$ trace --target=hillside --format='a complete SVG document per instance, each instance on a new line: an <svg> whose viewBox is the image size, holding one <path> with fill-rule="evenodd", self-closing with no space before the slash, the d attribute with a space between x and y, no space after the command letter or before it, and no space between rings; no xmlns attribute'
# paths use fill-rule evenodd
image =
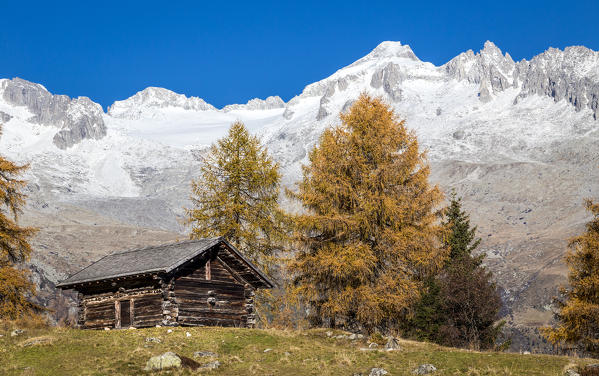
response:
<svg viewBox="0 0 599 376"><path fill-rule="evenodd" d="M345 111L362 91L384 98L417 134L431 161L431 179L446 191L455 187L483 239L480 249L488 255L486 261L503 289L506 319L514 334L513 351L545 347L533 329L552 320L551 299L567 273L562 260L568 238L581 230L588 216L582 205L583 198L599 196L599 53L579 45L561 49L550 48L531 59L517 62L489 41L477 52L465 51L441 66L421 61L409 46L398 42L383 42L367 55L323 79L309 85L288 103L275 96L217 109L200 98L179 94L163 88L149 87L105 109L86 97L72 98L52 93L42 85L17 78L0 80L0 153L13 160L32 165L27 175L29 204L22 218L24 223L40 227L30 266L41 289L41 302L55 309L57 320L73 314L73 298L56 291L53 284L105 254L119 250L187 238L186 229L181 223L183 208L189 204L190 181L197 173L200 158L207 145L222 135L233 120L243 120L250 130L260 135L275 159L280 163L285 185L292 189L300 177L301 166L323 129L338 122L338 113ZM287 209L297 209L297 203L285 201Z"/></svg>
<svg viewBox="0 0 599 376"><path fill-rule="evenodd" d="M438 370L432 375L489 375L498 376L533 375L554 376L563 375L567 366L591 363L590 359L575 359L566 357L469 351L446 348L430 344L399 340L401 349L396 351L365 350L366 340L351 340L347 338L333 338L344 333L335 332L329 337L324 329L301 332L224 328L174 328L170 334L167 328L158 328L131 330L93 331L66 329L31 329L19 336L11 337L8 331L0 332L0 372L4 375L129 375L150 374L143 371L149 358L170 351L203 363L217 360L221 363L217 369L199 372L214 375L337 375L368 374L372 368L383 368L391 375L412 375L412 371L423 364L433 364ZM200 373L186 368L152 373L153 374L190 375ZM194 357L194 353L200 351L212 352L216 356Z"/></svg>

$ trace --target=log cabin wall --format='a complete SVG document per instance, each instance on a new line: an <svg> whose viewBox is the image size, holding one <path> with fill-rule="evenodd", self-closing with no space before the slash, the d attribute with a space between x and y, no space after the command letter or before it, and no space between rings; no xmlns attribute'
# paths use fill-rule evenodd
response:
<svg viewBox="0 0 599 376"><path fill-rule="evenodd" d="M105 257L60 283L59 288L77 289L79 314L77 323L79 327L94 329L108 328L145 327L160 325L208 325L250 327L255 326L254 297L256 288L270 288L275 285L233 247L221 238L184 242L117 253Z"/></svg>
<svg viewBox="0 0 599 376"><path fill-rule="evenodd" d="M176 322L181 325L208 325L246 327L252 327L256 321L253 312L253 289L220 259L218 250L210 253L207 257L188 264L178 272L174 282L174 295L178 313Z"/></svg>
<svg viewBox="0 0 599 376"><path fill-rule="evenodd" d="M139 327L146 327L158 325L163 323L163 289L158 278L142 278L133 280L118 280L113 283L91 284L87 286L82 286L79 295L79 309L78 326L82 328L91 329Z"/></svg>

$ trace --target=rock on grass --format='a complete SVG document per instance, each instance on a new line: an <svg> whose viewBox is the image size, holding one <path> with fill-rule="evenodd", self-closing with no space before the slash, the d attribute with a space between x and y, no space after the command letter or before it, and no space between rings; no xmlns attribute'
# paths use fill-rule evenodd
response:
<svg viewBox="0 0 599 376"><path fill-rule="evenodd" d="M430 364L423 364L419 366L419 367L412 371L413 374L418 375L424 375L432 373L436 371L437 369L434 365Z"/></svg>
<svg viewBox="0 0 599 376"><path fill-rule="evenodd" d="M192 355L195 357L218 357L218 354L215 353L210 351L197 351Z"/></svg>
<svg viewBox="0 0 599 376"><path fill-rule="evenodd" d="M44 336L40 336L42 337L36 337L28 339L21 344L21 346L25 347L41 345L47 345L53 343L55 339L54 337Z"/></svg>
<svg viewBox="0 0 599 376"><path fill-rule="evenodd" d="M382 376L390 374L385 369L381 368L372 368L369 374L369 376Z"/></svg>
<svg viewBox="0 0 599 376"><path fill-rule="evenodd" d="M162 355L151 357L148 361L144 370L148 371L155 370L161 370L171 368L178 368L182 366L182 361L180 357L176 354L172 352L167 352Z"/></svg>

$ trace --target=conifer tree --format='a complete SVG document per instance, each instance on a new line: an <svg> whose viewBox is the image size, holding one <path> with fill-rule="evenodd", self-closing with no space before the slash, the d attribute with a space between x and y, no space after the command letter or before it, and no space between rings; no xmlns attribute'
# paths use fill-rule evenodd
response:
<svg viewBox="0 0 599 376"><path fill-rule="evenodd" d="M396 328L418 296L423 277L442 262L438 240L439 230L435 209L442 199L441 190L428 184L429 168L424 152L420 151L417 138L381 99L362 94L348 113L340 115L341 124L322 133L318 145L309 154L309 164L303 168L303 180L299 185L299 192L291 194L303 204L306 213L297 216L296 222L301 248L292 265L297 287L309 306L312 325L318 325L326 321L332 326L358 326L370 330L378 328Z"/></svg>
<svg viewBox="0 0 599 376"><path fill-rule="evenodd" d="M561 292L565 298L564 302L557 300L559 310L556 315L559 325L555 328L544 328L544 335L553 343L557 345L569 344L579 347L595 356L599 355L599 204L590 201L586 201L586 206L593 216L592 220L586 224L586 231L582 234L571 239L569 243L569 250L566 256L566 262L569 268L569 289L562 288Z"/></svg>
<svg viewBox="0 0 599 376"><path fill-rule="evenodd" d="M37 310L38 306L28 301L35 293L35 285L29 280L27 271L17 267L29 258L32 249L28 239L36 232L33 228L23 227L16 223L25 203L25 195L21 192L26 183L18 177L23 173L27 166L20 166L0 156L0 319L14 319Z"/></svg>
<svg viewBox="0 0 599 376"><path fill-rule="evenodd" d="M476 256L472 252L480 245L481 239L476 237L476 227L471 227L469 216L462 208L461 199L452 191L449 206L445 214L444 226L446 230L444 244L449 250L449 256L443 269L439 276L441 306L445 316L445 322L440 328L439 338L441 344L457 347L466 347L478 349L486 349L493 348L503 326L503 322L497 323L502 303L496 284L492 280L492 273L482 265L485 254Z"/></svg>
<svg viewBox="0 0 599 376"><path fill-rule="evenodd" d="M452 191L449 205L445 212L443 225L448 231L444 243L449 250L449 256L447 260L448 263L457 262L463 258L474 258L476 264L481 265L484 255L473 257L472 252L480 245L481 239L476 237L476 226L471 228L469 216L466 212L462 210L461 198L458 198L456 192Z"/></svg>
<svg viewBox="0 0 599 376"><path fill-rule="evenodd" d="M283 214L278 203L280 184L280 175L278 166L268 154L258 138L251 135L241 122L235 122L230 128L227 135L212 145L208 153L203 159L198 178L192 182L192 193L191 200L195 207L186 210L192 227L192 237L197 238L223 236L255 263L267 269L270 264L270 257L285 237Z"/></svg>
<svg viewBox="0 0 599 376"><path fill-rule="evenodd" d="M279 206L280 174L278 164L274 162L257 137L251 135L241 122L235 122L230 128L227 135L213 144L202 162L199 177L192 182L192 193L191 200L195 207L186 210L192 227L192 238L216 237L223 236L245 255L272 277L283 279L284 271L281 267L286 256L284 248L288 238L287 221L286 216ZM288 322L289 308L293 303L293 296L287 296L284 289L259 290L256 295L256 311L262 324Z"/></svg>
<svg viewBox="0 0 599 376"><path fill-rule="evenodd" d="M495 347L504 325L504 321L498 322L499 314L502 304L496 285L492 280L492 273L482 266L476 257L463 257L458 263L453 262L444 268L439 280L441 293L442 307L446 320L439 330L440 343L447 346L480 349L491 349Z"/></svg>
<svg viewBox="0 0 599 376"><path fill-rule="evenodd" d="M442 342L440 330L443 325L446 325L447 319L443 306L440 284L438 280L438 275L433 275L426 278L423 284L420 297L413 307L413 314L402 323L401 331L405 337L415 339L421 341L426 341L438 343Z"/></svg>
<svg viewBox="0 0 599 376"><path fill-rule="evenodd" d="M421 299L416 306L414 316L406 323L404 331L407 335L422 340L428 340L450 346L488 349L494 347L504 323L497 323L501 300L496 286L492 280L492 275L482 264L484 253L478 256L471 254L478 246L481 240L476 237L476 227L471 227L469 216L462 208L461 199L452 191L449 205L444 214L444 246L450 253L438 275L427 282Z"/></svg>

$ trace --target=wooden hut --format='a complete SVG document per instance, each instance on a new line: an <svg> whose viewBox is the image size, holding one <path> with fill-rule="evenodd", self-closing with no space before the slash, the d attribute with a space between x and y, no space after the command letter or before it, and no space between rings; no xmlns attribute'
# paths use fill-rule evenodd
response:
<svg viewBox="0 0 599 376"><path fill-rule="evenodd" d="M211 238L150 247L111 254L90 265L56 286L62 289L75 289L78 293L78 327L91 329L186 325L190 326L207 325L251 327L255 324L254 303L253 299L256 288L273 288L273 283L234 247L223 238Z"/></svg>

